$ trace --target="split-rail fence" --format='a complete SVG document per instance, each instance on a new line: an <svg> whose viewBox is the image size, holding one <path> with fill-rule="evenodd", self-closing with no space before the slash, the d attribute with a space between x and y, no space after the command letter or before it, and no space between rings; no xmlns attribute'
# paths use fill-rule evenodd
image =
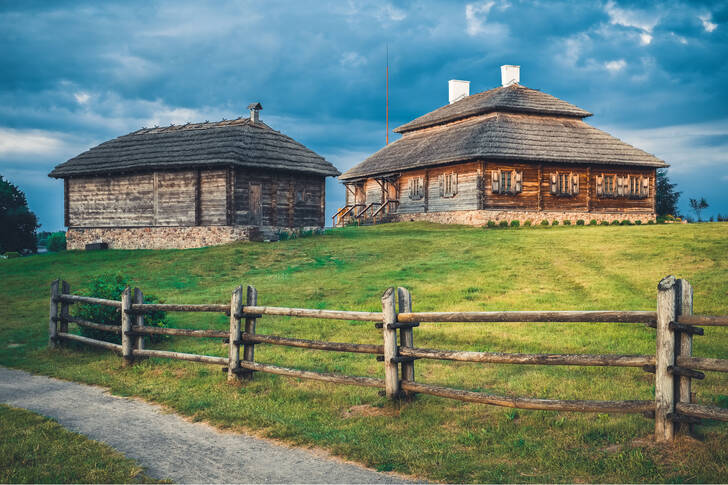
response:
<svg viewBox="0 0 728 485"><path fill-rule="evenodd" d="M229 381L250 379L255 371L333 383L378 388L390 399L410 398L419 393L472 402L523 409L611 413L636 413L655 420L655 437L657 441L670 441L678 431L689 433L691 425L703 418L728 421L728 409L692 403L692 380L705 378L703 371L728 372L728 359L692 357L692 337L704 334L703 326L728 326L728 316L693 316L692 310L693 289L687 281L668 276L658 283L656 311L513 311L491 312L413 312L411 295L406 288L398 288L395 296L394 288L387 289L381 298L382 312L347 311L259 306L256 289L249 285L244 299L242 285L233 290L230 304L176 304L144 303L142 290L126 288L120 301L71 294L69 283L57 279L51 286L49 330L49 344L52 348L64 341L73 341L114 351L123 357L125 365L131 365L135 358L157 357L222 365ZM637 367L655 375L655 399L615 401L549 399L502 396L438 386L415 381L415 363L417 359L507 364ZM643 324L656 330L656 355L529 354L444 350L414 347L414 330L421 322L615 322ZM282 367L255 361L255 347L258 343L328 351L374 354L383 363L385 379L316 372ZM308 340L256 333L256 323L263 315L375 322L375 327L382 329L382 345ZM144 314L156 311L226 313L230 319L229 330L198 330L144 326ZM165 335L224 339L229 345L228 357L191 354L145 348L144 336ZM87 321L71 315L68 306L77 303L105 305L120 308L121 326L108 325ZM68 323L122 335L120 345L69 333Z"/></svg>

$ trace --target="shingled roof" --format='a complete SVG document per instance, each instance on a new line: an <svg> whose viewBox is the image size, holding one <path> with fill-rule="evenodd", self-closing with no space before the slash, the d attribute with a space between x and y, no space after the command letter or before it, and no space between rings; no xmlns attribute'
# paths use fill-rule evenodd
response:
<svg viewBox="0 0 728 485"><path fill-rule="evenodd" d="M344 173L339 179L348 180L441 164L480 159L513 161L518 160L566 163L592 163L657 167L668 166L665 162L648 153L634 147L576 118L537 116L508 113L493 113L457 123L405 134L402 138L384 147L361 163Z"/></svg>
<svg viewBox="0 0 728 485"><path fill-rule="evenodd" d="M188 167L231 165L244 167L282 170L337 177L340 173L333 165L317 154L291 138L271 128L261 121L251 122L249 118L240 119L141 129L103 143L55 167L49 176L59 178L73 176Z"/></svg>
<svg viewBox="0 0 728 485"><path fill-rule="evenodd" d="M446 123L473 116L494 112L529 113L548 115L554 115L577 118L581 119L592 115L591 113L560 99L548 94L516 84L496 88L472 95L450 104L437 109L414 120L398 127L394 131L398 133L403 133L427 127Z"/></svg>

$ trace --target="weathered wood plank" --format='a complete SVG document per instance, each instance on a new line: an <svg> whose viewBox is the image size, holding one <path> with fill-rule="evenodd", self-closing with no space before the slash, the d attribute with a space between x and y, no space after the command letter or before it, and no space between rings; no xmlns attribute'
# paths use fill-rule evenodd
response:
<svg viewBox="0 0 728 485"><path fill-rule="evenodd" d="M324 373L300 370L253 362L241 361L241 367L246 369L291 377L315 380L339 384L352 385L368 387L385 388L384 380L368 377L351 376L329 373Z"/></svg>
<svg viewBox="0 0 728 485"><path fill-rule="evenodd" d="M243 310L243 314L256 315L270 315L327 319L382 322L382 313L378 312L345 311L341 310L328 310L281 307L257 306L246 306Z"/></svg>
<svg viewBox="0 0 728 485"><path fill-rule="evenodd" d="M221 304L156 304L147 303L143 304L133 304L130 310L131 313L149 313L157 311L163 311L168 312L172 311L187 312L219 312L228 314L230 309L229 305Z"/></svg>
<svg viewBox="0 0 728 485"><path fill-rule="evenodd" d="M255 287L248 285L246 292L246 307L255 306L257 305L257 291ZM255 346L251 341L244 344L243 353L243 360L249 362L254 362ZM254 335L256 332L256 320L255 316L246 316L244 330L247 335ZM241 375L247 379L251 379L253 374L252 371Z"/></svg>
<svg viewBox="0 0 728 485"><path fill-rule="evenodd" d="M48 341L49 348L53 349L57 347L57 342L58 326L57 322L58 316L58 307L60 292L60 280L56 279L51 283L50 290L49 319L49 343Z"/></svg>
<svg viewBox="0 0 728 485"><path fill-rule="evenodd" d="M688 315L679 315L676 322L687 325L710 326L728 326L728 316L710 316Z"/></svg>
<svg viewBox="0 0 728 485"><path fill-rule="evenodd" d="M129 311L131 307L132 303L131 289L127 286L122 294L121 307L121 328L123 365L128 366L133 363L133 357L132 353L133 349L133 339L130 334L133 324L133 316Z"/></svg>
<svg viewBox="0 0 728 485"><path fill-rule="evenodd" d="M250 334L244 333L242 336L242 342L259 343L286 346L318 350L346 352L383 355L383 345L369 344L360 344L340 342L332 342L291 338L261 334Z"/></svg>
<svg viewBox="0 0 728 485"><path fill-rule="evenodd" d="M229 347L229 357L227 378L228 382L235 381L240 379L236 372L239 368L240 359L241 315L243 305L242 300L242 286L238 286L232 293L230 307Z"/></svg>
<svg viewBox="0 0 728 485"><path fill-rule="evenodd" d="M677 302L676 317L683 315L691 315L693 310L693 291L692 287L688 281L683 279L678 279L676 289ZM676 360L681 356L692 356L692 334L687 332L675 332L676 344ZM681 375L678 379L678 397L677 401L683 403L690 403L692 394L691 387L691 377ZM689 423L678 423L676 426L676 431L686 434L690 434L693 426Z"/></svg>
<svg viewBox="0 0 728 485"><path fill-rule="evenodd" d="M144 299L143 292L138 288L134 288L133 295L133 303L138 304L144 304ZM135 328L144 328L144 314L138 313L134 318L134 322ZM139 335L136 339L135 346L136 344L136 349L140 350L144 349L144 335Z"/></svg>
<svg viewBox="0 0 728 485"><path fill-rule="evenodd" d="M229 338L229 331L213 330L182 329L178 328L173 328L151 327L148 326L140 327L135 326L131 328L133 333L149 335L161 335L180 336L202 338Z"/></svg>
<svg viewBox="0 0 728 485"><path fill-rule="evenodd" d="M421 312L405 313L398 315L398 322L610 322L633 323L650 323L656 321L656 313L648 311L505 311L503 312Z"/></svg>
<svg viewBox="0 0 728 485"><path fill-rule="evenodd" d="M412 312L412 298L408 289L401 287L397 287L398 303L398 310L401 312ZM414 348L414 338L413 327L400 329L400 344L399 355L406 355L401 351ZM408 362L402 362L402 379L415 382L415 364L413 360ZM406 392L407 397L411 398L414 394L410 392Z"/></svg>
<svg viewBox="0 0 728 485"><path fill-rule="evenodd" d="M728 372L728 359L707 358L693 357L680 355L675 359L678 366L698 370L703 370L721 372Z"/></svg>
<svg viewBox="0 0 728 485"><path fill-rule="evenodd" d="M72 295L69 294L65 295L61 295L58 297L61 302L75 303L79 303L96 304L121 308L121 301L104 299L100 298L90 297L79 295Z"/></svg>
<svg viewBox="0 0 728 485"><path fill-rule="evenodd" d="M599 401L577 400L558 400L501 396L412 382L403 380L401 386L405 390L464 401L515 408L537 410L612 413L626 413L639 414L648 413L654 410L655 404L651 401Z"/></svg>
<svg viewBox="0 0 728 485"><path fill-rule="evenodd" d="M132 355L142 357L149 357L166 358L170 359L205 363L219 365L228 365L228 357L219 357L185 353L157 350L145 349L143 350L134 350Z"/></svg>
<svg viewBox="0 0 728 485"><path fill-rule="evenodd" d="M98 330L105 331L118 334L122 333L121 326L115 325L100 324L95 322L90 321L71 316L68 319L69 322L74 323L80 326L88 328L92 328Z"/></svg>
<svg viewBox="0 0 728 485"><path fill-rule="evenodd" d="M669 323L675 320L676 314L676 280L674 276L667 276L661 280L658 286L657 303L656 369L655 380L655 439L659 442L671 441L674 436L674 424L667 416L675 411L675 393L673 376L668 371L668 367L675 365L675 335L669 328Z"/></svg>
<svg viewBox="0 0 728 485"><path fill-rule="evenodd" d="M113 351L120 354L122 353L122 346L114 343L97 340L81 336L68 333L58 333L58 338L83 343L92 346L102 348Z"/></svg>
<svg viewBox="0 0 728 485"><path fill-rule="evenodd" d="M655 364L655 357L647 355L604 355L582 354L533 354L463 351L440 350L434 349L400 347L399 352L401 356L441 360L487 363L546 365L598 366L641 367Z"/></svg>
<svg viewBox="0 0 728 485"><path fill-rule="evenodd" d="M393 360L397 355L396 329L392 329L388 326L397 322L397 317L395 307L395 301L394 288L390 287L384 293L381 298L382 304L383 341L386 394L387 398L392 399L399 397L400 387L399 382L399 366Z"/></svg>
<svg viewBox="0 0 728 485"><path fill-rule="evenodd" d="M699 418L719 420L724 421L728 421L728 409L702 405L684 403L680 402L675 405L677 411L682 414Z"/></svg>

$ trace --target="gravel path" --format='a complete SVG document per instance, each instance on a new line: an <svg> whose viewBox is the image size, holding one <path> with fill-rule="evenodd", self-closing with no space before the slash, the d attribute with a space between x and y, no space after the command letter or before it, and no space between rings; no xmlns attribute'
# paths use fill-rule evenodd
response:
<svg viewBox="0 0 728 485"><path fill-rule="evenodd" d="M109 445L135 460L153 477L170 479L176 482L189 483L402 483L402 479L336 460L305 450L288 448L260 439L242 434L218 431L206 424L189 422L176 415L166 412L159 406L136 400L112 396L102 388L33 375L23 371L0 367L0 402L13 406L27 409L52 418L68 429Z"/></svg>

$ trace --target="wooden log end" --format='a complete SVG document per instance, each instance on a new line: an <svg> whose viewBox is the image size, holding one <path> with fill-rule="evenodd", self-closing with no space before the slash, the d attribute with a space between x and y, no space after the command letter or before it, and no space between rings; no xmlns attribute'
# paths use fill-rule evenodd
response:
<svg viewBox="0 0 728 485"><path fill-rule="evenodd" d="M677 281L674 275L669 275L663 278L662 278L658 284L657 288L659 291L663 291L671 289L676 283Z"/></svg>
<svg viewBox="0 0 728 485"><path fill-rule="evenodd" d="M390 299L392 297L394 290L394 288L392 287L388 287L383 293L381 298L383 302L386 300Z"/></svg>

